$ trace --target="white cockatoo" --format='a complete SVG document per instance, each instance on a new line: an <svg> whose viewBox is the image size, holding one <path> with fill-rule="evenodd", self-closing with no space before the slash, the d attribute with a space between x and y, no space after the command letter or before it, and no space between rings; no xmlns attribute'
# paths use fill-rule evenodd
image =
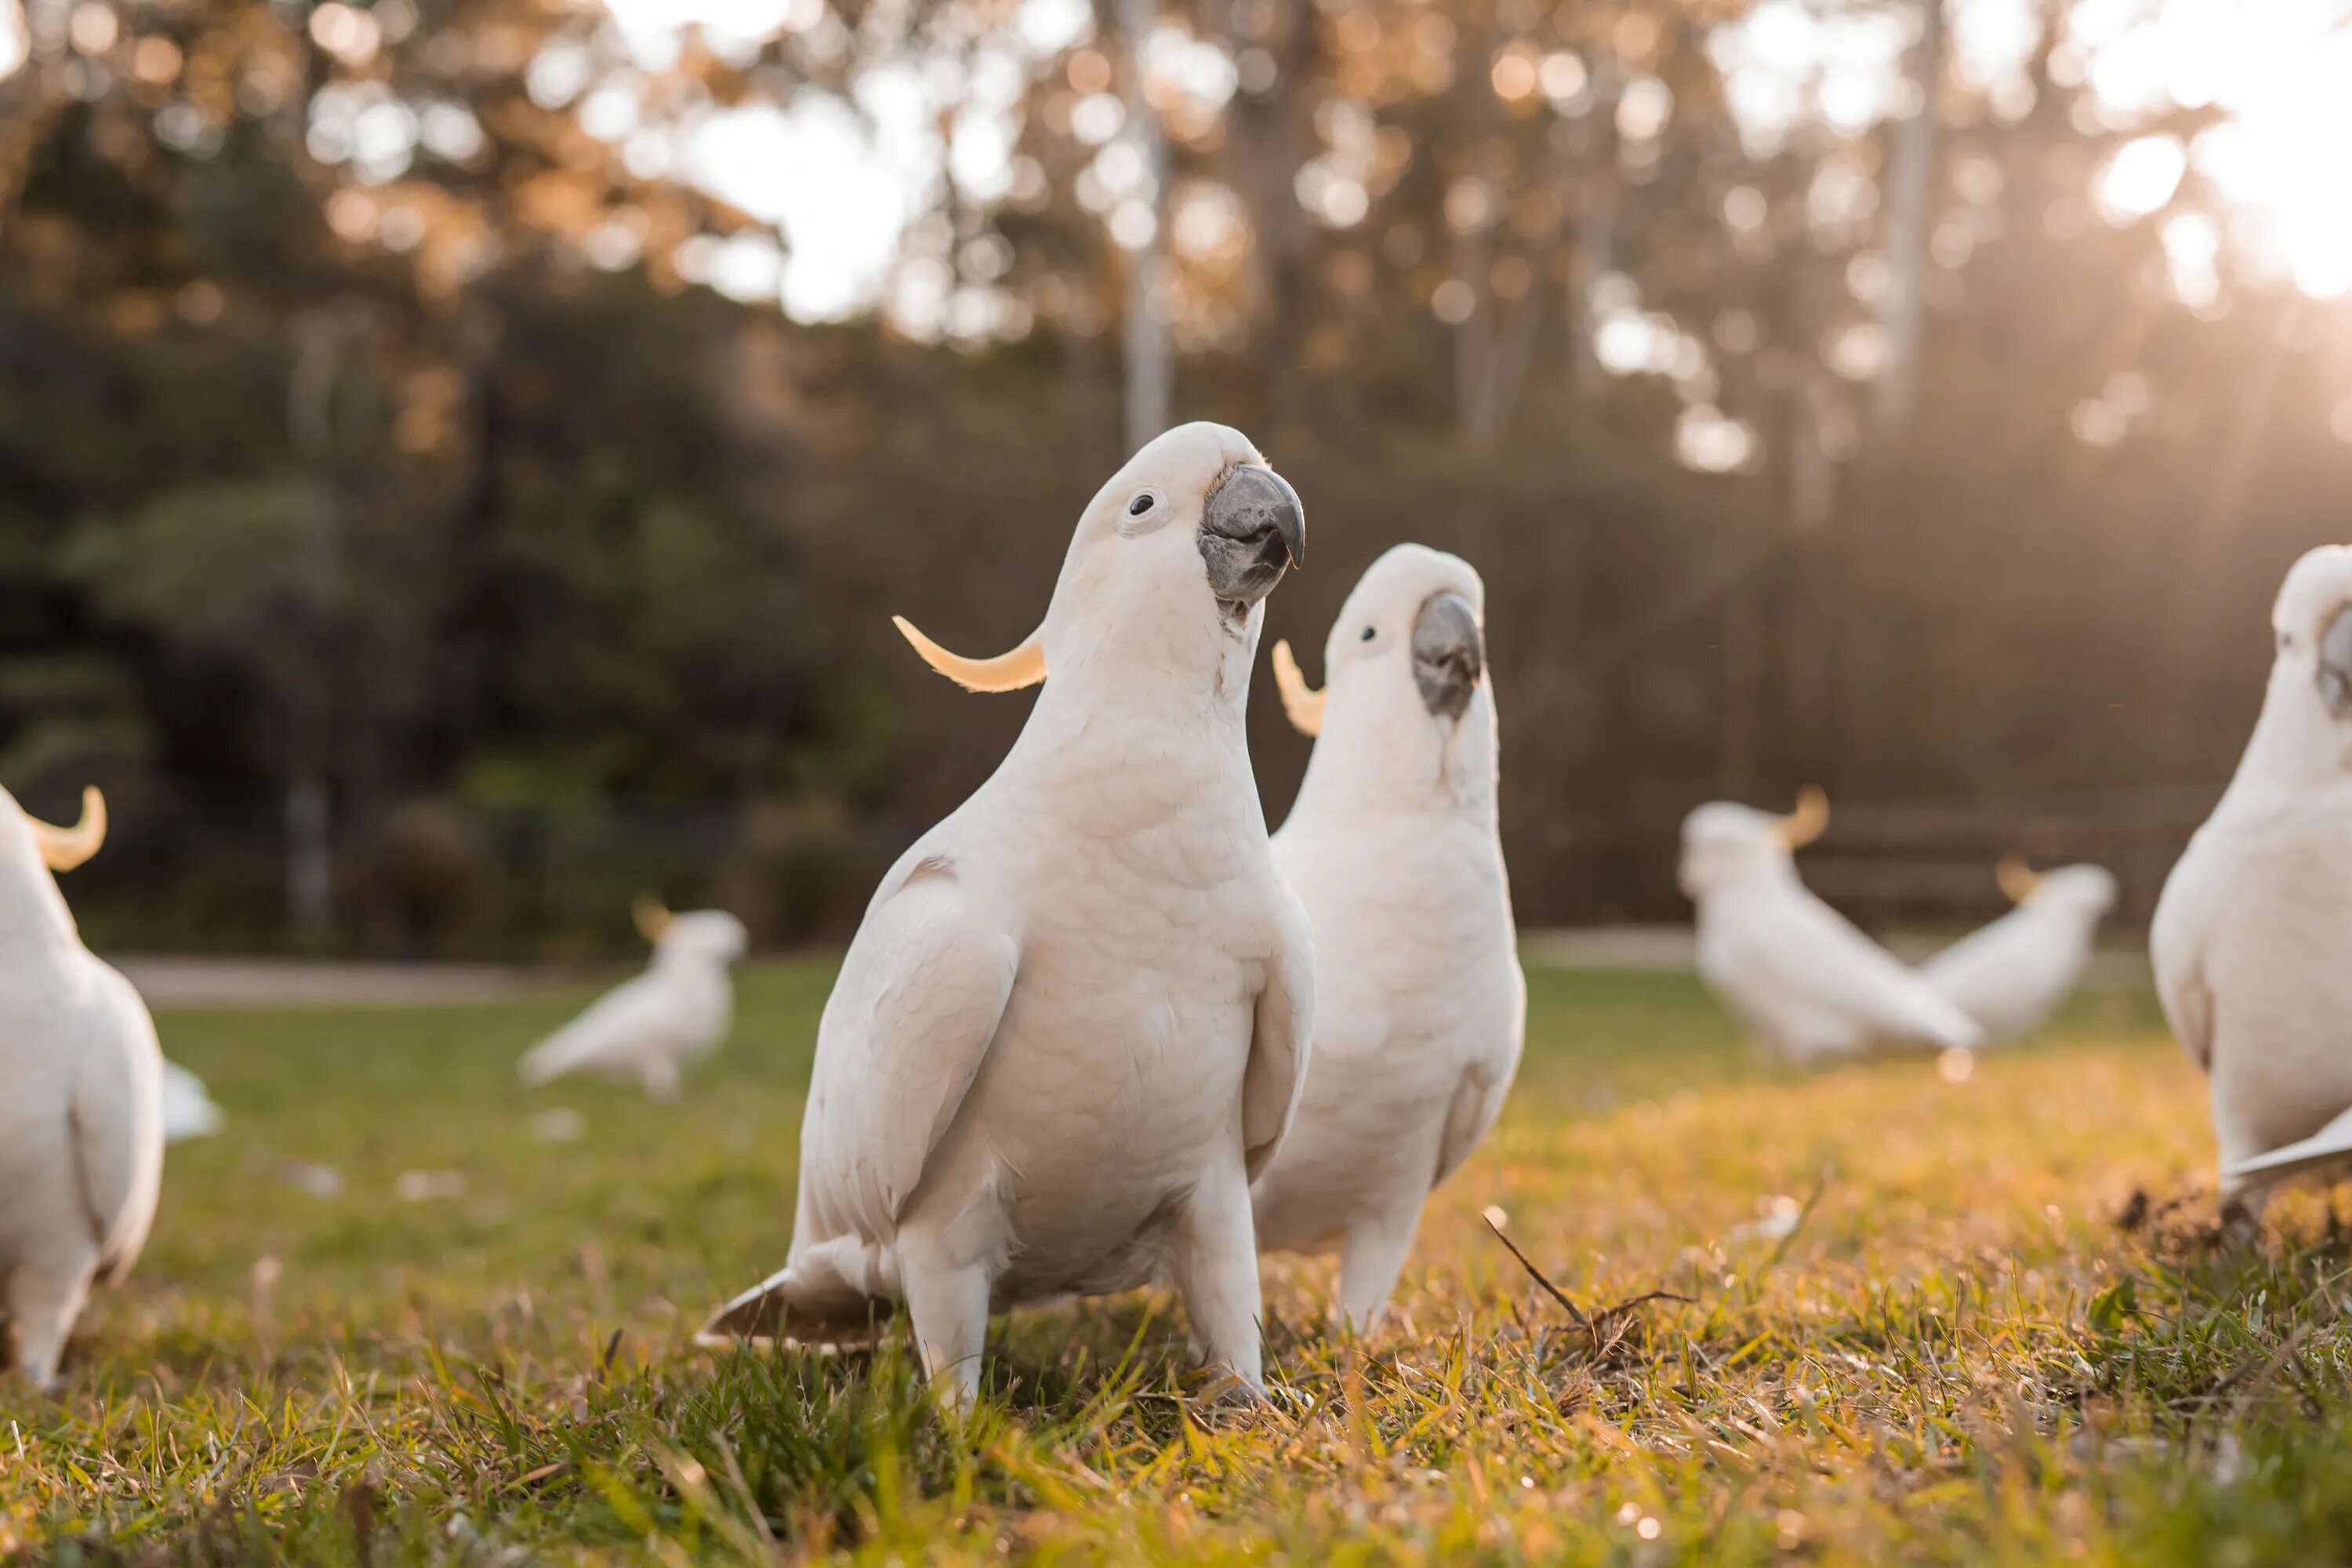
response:
<svg viewBox="0 0 2352 1568"><path fill-rule="evenodd" d="M2076 865L2037 875L2020 859L2004 859L1996 870L1999 885L2018 907L1930 958L1917 972L1927 984L1975 1020L1990 1040L2014 1037L2039 1026L2075 987L2090 962L2097 927L2116 902L2118 888L2112 872L2094 865Z"/></svg>
<svg viewBox="0 0 2352 1568"><path fill-rule="evenodd" d="M640 899L634 911L638 931L654 948L648 970L614 988L525 1054L518 1067L524 1083L538 1087L573 1071L638 1079L648 1094L664 1100L677 1096L683 1067L719 1048L732 1027L734 1001L731 968L748 951L748 932L737 916L717 910L672 914L656 899Z"/></svg>
<svg viewBox="0 0 2352 1568"><path fill-rule="evenodd" d="M1498 830L1496 719L1484 648L1484 582L1462 559L1408 543L1382 554L1349 595L1324 648L1325 689L1308 689L1286 643L1276 646L1273 663L1286 713L1317 744L1294 807L1273 842L1276 861L1306 907L1316 937L1316 1035L1307 1085L1289 1136L1254 1191L1261 1248L1340 1252L1339 1306L1351 1325L1369 1331L1381 1315L1410 1247L1428 1193L1463 1163L1496 1121L1523 1047L1526 1000Z"/></svg>
<svg viewBox="0 0 2352 1568"><path fill-rule="evenodd" d="M161 1094L163 1134L167 1144L215 1134L226 1124L222 1109L211 1100L205 1081L190 1069L167 1059L162 1063Z"/></svg>
<svg viewBox="0 0 2352 1568"><path fill-rule="evenodd" d="M1700 973L1729 1008L1772 1045L1800 1063L1853 1054L1882 1041L1907 1041L1950 1048L1975 1048L1983 1033L1968 1016L1809 890L1798 875L1791 855L1826 828L1830 808L1820 790L1807 789L1792 816L1781 817L1727 801L1708 804L1693 810L1684 824L1679 879L1697 910L1697 961Z"/></svg>
<svg viewBox="0 0 2352 1568"><path fill-rule="evenodd" d="M2209 1075L2223 1191L2247 1211L2258 1210L2265 1189L2290 1175L2339 1173L2352 1154L2352 547L2327 547L2307 553L2288 574L2274 607L2275 656L2260 716L2231 784L2168 879L2152 923L2150 947L2160 999L2179 1039Z"/></svg>
<svg viewBox="0 0 2352 1568"><path fill-rule="evenodd" d="M925 1367L958 1407L974 1398L988 1316L1019 1303L1174 1282L1202 1358L1254 1391L1262 1388L1256 1252L1248 1191L1289 1125L1310 1046L1314 960L1307 920L1274 865L1244 739L1244 710L1264 598L1304 549L1298 498L1236 430L1195 423L1168 431L1137 453L1084 510L1041 627L1008 655L963 660L899 623L928 663L970 689L995 691L1045 682L1018 741L991 780L901 856L871 900L822 1017L803 1127L795 1227L784 1268L713 1317L703 1342L768 1337L815 1344L856 1342L903 1302Z"/></svg>
<svg viewBox="0 0 2352 1568"><path fill-rule="evenodd" d="M95 788L85 791L83 818L74 829L58 829L31 818L0 789L0 1307L15 1325L17 1369L37 1385L53 1384L62 1348L93 1284L112 1284L128 1272L143 1247L156 1205L163 1153L162 1060L151 1016L129 982L85 949L52 873L75 868L97 851L105 835L104 802Z"/></svg>

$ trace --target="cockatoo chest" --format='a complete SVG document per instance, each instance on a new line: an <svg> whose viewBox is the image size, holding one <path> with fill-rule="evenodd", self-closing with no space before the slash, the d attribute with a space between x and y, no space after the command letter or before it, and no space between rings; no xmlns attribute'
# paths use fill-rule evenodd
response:
<svg viewBox="0 0 2352 1568"><path fill-rule="evenodd" d="M1015 1251L1068 1260L1124 1244L1192 1184L1210 1161L1240 1159L1239 1102L1253 1039L1255 1006L1280 946L1273 866L1255 803L1211 777L1186 790L1181 767L1097 785L1077 805L1048 816L1029 814L1000 836L981 837L971 881L1019 907L1020 963L1011 996L959 1128L985 1152L1012 1188Z"/></svg>

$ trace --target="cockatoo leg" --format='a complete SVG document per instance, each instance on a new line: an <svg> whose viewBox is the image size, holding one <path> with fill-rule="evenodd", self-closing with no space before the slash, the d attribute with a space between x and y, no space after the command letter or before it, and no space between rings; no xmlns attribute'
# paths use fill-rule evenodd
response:
<svg viewBox="0 0 2352 1568"><path fill-rule="evenodd" d="M925 1373L950 1408L959 1415L968 1412L979 1394L992 1284L988 1269L978 1262L959 1262L928 1232L901 1228L896 1245L902 1292Z"/></svg>
<svg viewBox="0 0 2352 1568"><path fill-rule="evenodd" d="M1196 1357L1203 1366L1230 1373L1251 1394L1264 1398L1260 1289L1254 1220L1246 1178L1240 1159L1205 1177L1193 1191L1174 1229L1172 1255L1174 1280L1184 1305Z"/></svg>
<svg viewBox="0 0 2352 1568"><path fill-rule="evenodd" d="M55 1386L63 1347L86 1299L91 1271L86 1267L72 1270L26 1262L16 1268L8 1282L7 1307L17 1335L17 1369L30 1382L45 1391Z"/></svg>
<svg viewBox="0 0 2352 1568"><path fill-rule="evenodd" d="M1408 1206L1351 1224L1346 1230L1339 1273L1339 1303L1348 1326L1357 1333L1370 1333L1380 1322L1412 1242L1419 1219L1420 1199L1416 1197Z"/></svg>

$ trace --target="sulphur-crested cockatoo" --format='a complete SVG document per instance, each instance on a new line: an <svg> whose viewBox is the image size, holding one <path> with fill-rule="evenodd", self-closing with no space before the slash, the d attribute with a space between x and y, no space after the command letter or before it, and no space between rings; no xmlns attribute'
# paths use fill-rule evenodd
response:
<svg viewBox="0 0 2352 1568"><path fill-rule="evenodd" d="M168 1144L217 1133L226 1125L226 1117L220 1107L210 1099L205 1080L189 1069L167 1059L163 1062L161 1083L163 1134Z"/></svg>
<svg viewBox="0 0 2352 1568"><path fill-rule="evenodd" d="M0 789L0 1306L16 1328L17 1369L37 1385L54 1383L62 1347L91 1287L121 1279L142 1248L156 1205L163 1152L160 1053L149 1011L127 980L84 948L52 873L75 868L97 850L105 834L104 801L94 788L85 793L83 820L72 830L53 827L31 818Z"/></svg>
<svg viewBox="0 0 2352 1568"><path fill-rule="evenodd" d="M1497 750L1495 703L1486 671L1483 581L1465 561L1410 543L1391 549L1371 566L1346 601L1324 649L1325 689L1310 690L1285 643L1276 646L1273 666L1291 721L1318 741L1295 806L1274 841L1275 859L1307 909L1316 939L1316 1037L1307 1089L1289 1136L1255 1188L1259 1245L1265 1249L1340 1252L1339 1306L1350 1324L1369 1330L1382 1312L1412 1242L1426 1194L1466 1159L1498 1115L1522 1052L1526 1002L1496 819Z"/></svg>
<svg viewBox="0 0 2352 1568"><path fill-rule="evenodd" d="M1733 802L1710 803L1693 811L1685 822L1679 877L1697 910L1697 961L1701 974L1728 1007L1768 1042L1799 1062L1811 1062L1856 1052L1878 1041L1903 1041L1970 1049L1981 1043L1981 1030L1967 1015L1811 893L1797 874L1791 853L1819 836L1829 820L1826 796L1809 788L1793 816L1780 817Z"/></svg>
<svg viewBox="0 0 2352 1568"><path fill-rule="evenodd" d="M2255 1210L2267 1188L2290 1175L2342 1173L2352 1156L2352 547L2327 547L2307 553L2288 574L2273 608L2274 659L2260 715L2231 784L2167 880L2151 929L2151 952L2160 998L2178 1037L2209 1075L2223 1191Z"/></svg>
<svg viewBox="0 0 2352 1568"><path fill-rule="evenodd" d="M718 1048L731 1029L733 1015L731 965L744 955L749 942L745 927L734 915L718 910L672 914L656 900L646 898L635 909L638 929L655 949L649 969L610 992L522 1057L519 1068L525 1083L538 1086L573 1071L637 1079L651 1096L668 1100L677 1093L683 1067Z"/></svg>
<svg viewBox="0 0 2352 1568"><path fill-rule="evenodd" d="M1016 743L990 781L900 857L871 901L822 1016L803 1127L795 1228L784 1269L714 1316L703 1342L766 1336L817 1344L862 1341L877 1317L904 1303L925 1366L958 1406L975 1396L988 1315L1020 1302L1123 1290L1165 1278L1176 1284L1203 1358L1253 1390L1262 1387L1256 1253L1248 1192L1288 1127L1310 1046L1314 960L1306 916L1274 867L1244 734L1244 708L1265 597L1304 548L1298 498L1237 431L1193 423L1145 446L1085 508L1041 627L1012 652L986 661L959 658L900 623L928 663L973 690L1045 685Z"/></svg>
<svg viewBox="0 0 2352 1568"><path fill-rule="evenodd" d="M2074 988L2090 962L2096 930L2117 899L2115 876L2098 866L2076 865L2037 875L2017 859L2007 859L1996 869L2000 887L2018 907L1929 959L1917 972L1929 985L1969 1015L1993 1039L2014 1037L2038 1026Z"/></svg>

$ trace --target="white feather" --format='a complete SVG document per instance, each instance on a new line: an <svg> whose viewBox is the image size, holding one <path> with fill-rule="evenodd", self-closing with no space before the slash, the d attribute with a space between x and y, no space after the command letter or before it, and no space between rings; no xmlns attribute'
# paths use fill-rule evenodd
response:
<svg viewBox="0 0 2352 1568"><path fill-rule="evenodd" d="M2018 907L1934 956L1919 968L1922 979L1968 1014L1994 1039L2015 1037L2041 1025L2076 986L2091 960L2096 930L2116 899L2114 876L2097 866L2072 866L2049 872Z"/></svg>
<svg viewBox="0 0 2352 1568"><path fill-rule="evenodd" d="M850 948L821 1022L803 1134L797 1214L786 1268L713 1318L705 1342L752 1336L822 1343L856 1340L903 1301L928 1368L953 1373L952 1397L971 1398L988 1311L1020 1302L1124 1289L1172 1275L1207 1355L1254 1384L1260 1376L1255 1268L1246 1188L1288 1126L1308 1047L1313 979L1307 922L1273 867L1244 737L1244 710L1261 607L1231 616L1208 587L1197 533L1209 493L1236 467L1263 461L1235 431L1190 425L1150 443L1095 498L1079 524L1041 633L1045 684L1012 752L971 800L912 845L882 881Z"/></svg>
<svg viewBox="0 0 2352 1568"><path fill-rule="evenodd" d="M664 1099L677 1092L681 1068L718 1048L731 1029L733 1016L731 966L746 952L747 936L740 921L724 911L704 910L673 916L658 938L649 969L606 994L563 1027L534 1047L519 1064L523 1082L540 1086L569 1073L584 1072L638 1079L649 1093Z"/></svg>
<svg viewBox="0 0 2352 1568"><path fill-rule="evenodd" d="M1384 553L1350 595L1328 638L1320 733L1296 805L1273 843L1276 860L1306 907L1317 938L1317 1037L1298 1121L1255 1192L1260 1245L1269 1249L1341 1250L1340 1307L1352 1322L1369 1328L1384 1310L1429 1191L1468 1156L1496 1120L1517 1069L1524 1040L1525 998L1497 825L1496 718L1491 679L1482 678L1458 717L1431 710L1417 686L1411 642L1420 611L1438 595L1455 594L1483 616L1484 584L1465 562L1414 544Z"/></svg>
<svg viewBox="0 0 2352 1568"><path fill-rule="evenodd" d="M2328 700L2351 679L2339 620L2352 605L2352 549L2332 547L2307 553L2285 578L2272 617L2277 649L2260 717L2230 787L2167 880L2149 940L2159 994L2178 1037L2209 1073L2223 1187L2252 1196L2285 1176L2334 1170L2330 1142L2352 1155L2341 1121L2352 1097L2352 706Z"/></svg>
<svg viewBox="0 0 2352 1568"><path fill-rule="evenodd" d="M1697 958L1701 974L1732 1011L1769 1043L1801 1063L1850 1055L1878 1042L1895 1041L1970 1049L1981 1043L1981 1030L1963 1012L1811 892L1801 881L1776 818L1740 805L1716 803L1697 807L1685 824L1680 879L1697 908Z"/></svg>

